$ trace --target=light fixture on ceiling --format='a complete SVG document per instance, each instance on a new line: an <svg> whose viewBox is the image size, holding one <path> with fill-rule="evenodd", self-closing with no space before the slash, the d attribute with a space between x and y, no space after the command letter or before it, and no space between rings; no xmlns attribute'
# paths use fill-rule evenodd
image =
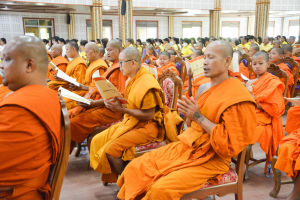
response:
<svg viewBox="0 0 300 200"><path fill-rule="evenodd" d="M103 6L102 8L105 10L110 10L110 6Z"/></svg>
<svg viewBox="0 0 300 200"><path fill-rule="evenodd" d="M16 2L6 2L6 4L14 4Z"/></svg>

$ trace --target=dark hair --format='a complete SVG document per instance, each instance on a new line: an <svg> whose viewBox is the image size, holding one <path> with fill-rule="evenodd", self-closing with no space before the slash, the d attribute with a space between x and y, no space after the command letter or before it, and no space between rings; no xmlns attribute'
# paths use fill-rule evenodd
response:
<svg viewBox="0 0 300 200"><path fill-rule="evenodd" d="M179 39L174 37L173 39L175 42L175 44L179 44Z"/></svg>
<svg viewBox="0 0 300 200"><path fill-rule="evenodd" d="M90 42L95 42L95 40L90 40Z"/></svg>
<svg viewBox="0 0 300 200"><path fill-rule="evenodd" d="M58 36L54 36L50 39L52 40L56 40L54 41L58 42L59 38Z"/></svg>
<svg viewBox="0 0 300 200"><path fill-rule="evenodd" d="M58 40L63 43L66 44L66 42L63 38L59 38Z"/></svg>
<svg viewBox="0 0 300 200"><path fill-rule="evenodd" d="M201 42L201 37L198 37L197 40L198 42L200 40Z"/></svg>
<svg viewBox="0 0 300 200"><path fill-rule="evenodd" d="M64 42L66 42L66 44L71 40L68 39Z"/></svg>
<svg viewBox="0 0 300 200"><path fill-rule="evenodd" d="M169 39L170 38L165 38L164 41L167 41L168 44L170 42Z"/></svg>
<svg viewBox="0 0 300 200"><path fill-rule="evenodd" d="M171 56L170 53L168 51L164 51L160 53L160 57L162 55L166 55L170 60Z"/></svg>
<svg viewBox="0 0 300 200"><path fill-rule="evenodd" d="M161 39L157 39L157 41L161 43L162 45L163 43L163 41Z"/></svg>
<svg viewBox="0 0 300 200"><path fill-rule="evenodd" d="M185 38L182 40L188 44L190 44L190 39L186 38Z"/></svg>
<svg viewBox="0 0 300 200"><path fill-rule="evenodd" d="M141 46L142 43L140 39L138 39L135 41L140 43Z"/></svg>
<svg viewBox="0 0 300 200"><path fill-rule="evenodd" d="M194 43L196 43L196 41L194 37L190 38L191 42L192 42L193 39Z"/></svg>
<svg viewBox="0 0 300 200"><path fill-rule="evenodd" d="M100 43L100 39L96 39L97 42Z"/></svg>
<svg viewBox="0 0 300 200"><path fill-rule="evenodd" d="M100 40L102 41L101 42L104 48L106 48L108 41L108 39L104 38ZM118 38L118 40L119 40L119 39ZM122 43L122 40L121 41Z"/></svg>
<svg viewBox="0 0 300 200"><path fill-rule="evenodd" d="M50 42L46 39L43 39L42 41L47 44ZM2 41L2 38L1 39Z"/></svg>
<svg viewBox="0 0 300 200"><path fill-rule="evenodd" d="M84 46L88 43L87 40L84 40L80 41L80 46Z"/></svg>
<svg viewBox="0 0 300 200"><path fill-rule="evenodd" d="M79 47L76 41L70 40L72 41L68 42L68 46L69 44L71 48L75 48L77 52L79 51Z"/></svg>
<svg viewBox="0 0 300 200"><path fill-rule="evenodd" d="M287 42L286 37L287 36L282 36L282 38L283 38L285 42Z"/></svg>
<svg viewBox="0 0 300 200"><path fill-rule="evenodd" d="M147 42L151 44L153 43L152 39L148 38L147 40L146 38L146 42Z"/></svg>
<svg viewBox="0 0 300 200"><path fill-rule="evenodd" d="M5 45L6 43L6 39L5 38L1 38L1 40Z"/></svg>
<svg viewBox="0 0 300 200"><path fill-rule="evenodd" d="M262 43L262 38L260 37L257 38L259 42L258 41L259 45Z"/></svg>
<svg viewBox="0 0 300 200"><path fill-rule="evenodd" d="M235 40L234 42L237 47L240 43L239 40Z"/></svg>

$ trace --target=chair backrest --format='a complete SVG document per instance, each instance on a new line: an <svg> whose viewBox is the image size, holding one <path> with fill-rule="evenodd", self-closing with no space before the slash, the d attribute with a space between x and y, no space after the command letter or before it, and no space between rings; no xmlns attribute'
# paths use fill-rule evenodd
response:
<svg viewBox="0 0 300 200"><path fill-rule="evenodd" d="M243 180L244 176L244 166L246 151L246 147L243 151L238 154L237 159L236 165L235 169L238 176L237 185L238 183L238 188L241 188L242 189Z"/></svg>
<svg viewBox="0 0 300 200"><path fill-rule="evenodd" d="M65 102L60 94L61 93L57 93L59 94L62 116L61 114L62 126L62 133L61 131L62 140L60 153L57 161L53 166L52 164L51 168L48 179L48 182L50 186L52 191L52 195L51 199L58 200L59 198L62 185L66 170L67 170L68 160L69 160L70 146L71 139L70 134L70 124L69 117Z"/></svg>
<svg viewBox="0 0 300 200"><path fill-rule="evenodd" d="M281 70L281 68L280 67L275 65L276 64L271 63L269 66L267 71L272 74L276 76L284 83L285 87L285 89L283 95L285 97L287 96L288 82L288 75L285 71Z"/></svg>
<svg viewBox="0 0 300 200"><path fill-rule="evenodd" d="M291 90L290 97L293 98L294 96L295 89L298 81L299 73L299 65L296 61L295 62L293 58L289 57L286 57L280 60L283 63L287 64L288 66L291 70L293 74L294 78L294 83Z"/></svg>
<svg viewBox="0 0 300 200"><path fill-rule="evenodd" d="M159 46L157 46L156 48L155 46L155 51L158 55L159 56L161 52L161 50Z"/></svg>
<svg viewBox="0 0 300 200"><path fill-rule="evenodd" d="M177 102L178 98L181 99L183 91L183 83L181 79L177 76L176 72L174 72L170 69L169 68L165 70L164 70L162 74L158 77L158 81L164 92L166 97L166 103L168 106L169 107L175 109L177 108Z"/></svg>
<svg viewBox="0 0 300 200"><path fill-rule="evenodd" d="M153 62L150 56L148 55L150 54L146 54L142 60L142 63L150 64L153 65Z"/></svg>
<svg viewBox="0 0 300 200"><path fill-rule="evenodd" d="M252 64L252 60L250 56L251 55L245 54L242 55L242 60L246 60L248 62L244 62L245 65L248 69L249 73L249 77L248 78L250 79L252 75L253 71Z"/></svg>
<svg viewBox="0 0 300 200"><path fill-rule="evenodd" d="M175 60L175 65L180 74L180 79L181 77L182 82L184 82L187 74L187 69L186 64L181 57L176 57ZM178 69L177 67L178 65Z"/></svg>

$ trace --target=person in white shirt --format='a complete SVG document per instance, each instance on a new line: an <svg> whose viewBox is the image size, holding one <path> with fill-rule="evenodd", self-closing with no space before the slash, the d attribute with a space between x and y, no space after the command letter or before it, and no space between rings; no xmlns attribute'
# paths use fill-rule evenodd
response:
<svg viewBox="0 0 300 200"><path fill-rule="evenodd" d="M2 52L3 51L6 44L6 39L5 38L1 38L0 41L0 52Z"/></svg>
<svg viewBox="0 0 300 200"><path fill-rule="evenodd" d="M66 42L63 38L59 38L58 41L59 43L62 47L62 55L64 58L66 54L66 50L65 46Z"/></svg>

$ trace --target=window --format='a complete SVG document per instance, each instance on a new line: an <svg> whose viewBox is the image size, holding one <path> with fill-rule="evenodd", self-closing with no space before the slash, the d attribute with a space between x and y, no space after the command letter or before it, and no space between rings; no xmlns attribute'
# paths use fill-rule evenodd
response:
<svg viewBox="0 0 300 200"><path fill-rule="evenodd" d="M202 37L202 22L189 22L185 21L187 22L182 22L182 27L183 31L182 34L183 38L193 38L191 37L195 38Z"/></svg>
<svg viewBox="0 0 300 200"><path fill-rule="evenodd" d="M139 39L143 42L146 42L146 39L150 38L155 39L153 38L158 38L158 21L141 21L137 20L136 23L136 34L137 38L135 39Z"/></svg>
<svg viewBox="0 0 300 200"><path fill-rule="evenodd" d="M113 37L112 24L112 20L103 20L103 27L102 34L103 34L102 38L108 38L110 41ZM87 35L87 39L88 41L92 40L92 36L91 21L92 20L88 19L87 18L86 23L87 31L86 29ZM99 39L101 38L97 38L95 39Z"/></svg>
<svg viewBox="0 0 300 200"><path fill-rule="evenodd" d="M299 20L290 20L289 23L289 28L288 37L293 36L297 37L299 34Z"/></svg>
<svg viewBox="0 0 300 200"><path fill-rule="evenodd" d="M275 21L269 21L268 24L268 37L274 37L275 25Z"/></svg>
<svg viewBox="0 0 300 200"><path fill-rule="evenodd" d="M223 21L222 24L222 37L225 38L229 37L230 38L238 38L240 35L240 31L239 26L240 28L240 22L230 21Z"/></svg>
<svg viewBox="0 0 300 200"><path fill-rule="evenodd" d="M24 34L27 35L39 37L39 38L44 39L50 40L54 34L54 20L52 19L37 19L23 18L24 30Z"/></svg>

